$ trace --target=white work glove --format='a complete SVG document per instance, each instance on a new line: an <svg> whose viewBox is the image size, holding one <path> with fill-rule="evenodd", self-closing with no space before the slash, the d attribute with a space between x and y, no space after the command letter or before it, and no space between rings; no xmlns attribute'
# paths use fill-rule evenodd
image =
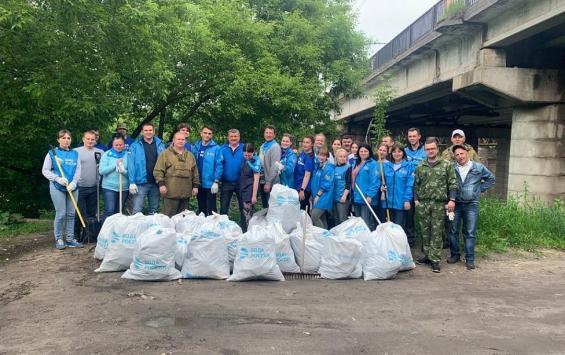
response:
<svg viewBox="0 0 565 355"><path fill-rule="evenodd" d="M71 192L73 191L77 188L77 184L73 181L67 185L67 191Z"/></svg>
<svg viewBox="0 0 565 355"><path fill-rule="evenodd" d="M278 161L276 163L275 161L275 166L277 169L279 173L283 171L285 168L285 166L281 163Z"/></svg>
<svg viewBox="0 0 565 355"><path fill-rule="evenodd" d="M120 160L116 162L116 172L120 173L118 174L123 174L125 173L125 169L121 160Z"/></svg>
<svg viewBox="0 0 565 355"><path fill-rule="evenodd" d="M216 194L218 192L219 188L219 186L217 182L214 182L212 185L210 190L212 194Z"/></svg>
<svg viewBox="0 0 565 355"><path fill-rule="evenodd" d="M129 187L129 192L130 194L134 194L138 193L138 189L136 184L130 184Z"/></svg>
<svg viewBox="0 0 565 355"><path fill-rule="evenodd" d="M446 214L449 220L452 221L453 221L455 217L455 213L453 212L446 212Z"/></svg>
<svg viewBox="0 0 565 355"><path fill-rule="evenodd" d="M68 180L65 178L61 177L57 177L56 176L55 181L61 185L66 186L68 185Z"/></svg>

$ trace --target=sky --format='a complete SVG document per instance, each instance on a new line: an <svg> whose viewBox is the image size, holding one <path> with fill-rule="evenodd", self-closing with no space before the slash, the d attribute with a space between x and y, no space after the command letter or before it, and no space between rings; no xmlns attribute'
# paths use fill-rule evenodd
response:
<svg viewBox="0 0 565 355"><path fill-rule="evenodd" d="M358 29L363 32L375 42L388 42L422 15L440 0L354 0L354 8L358 14ZM370 54L373 54L384 45L375 44L370 47Z"/></svg>

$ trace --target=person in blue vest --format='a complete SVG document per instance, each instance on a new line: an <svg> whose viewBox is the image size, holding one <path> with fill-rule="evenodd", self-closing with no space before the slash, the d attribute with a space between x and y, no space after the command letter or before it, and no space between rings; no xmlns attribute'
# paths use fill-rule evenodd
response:
<svg viewBox="0 0 565 355"><path fill-rule="evenodd" d="M245 220L243 209L243 202L240 189L239 182L242 164L244 160L243 153L243 145L240 141L240 132L236 129L230 129L228 132L228 143L224 144L220 149L221 163L218 167L220 170L221 181L220 202L220 214L227 215L230 207L232 197L235 193L237 199L240 215L240 224L242 227Z"/></svg>
<svg viewBox="0 0 565 355"><path fill-rule="evenodd" d="M408 129L407 134L407 139L409 143L404 150L406 154L406 160L413 165L414 169L423 162L427 158L424 146L421 141L421 131L417 128L413 127ZM405 231L411 246L414 246L416 237L414 217L415 211L414 201L412 199L410 210L405 212Z"/></svg>
<svg viewBox="0 0 565 355"><path fill-rule="evenodd" d="M314 172L314 153L313 151L314 137L310 136L305 136L302 141L302 146L303 150L300 154L298 158L294 173L295 183L295 188L299 193L300 207L301 209L311 211L310 199L311 195L311 178Z"/></svg>
<svg viewBox="0 0 565 355"><path fill-rule="evenodd" d="M413 202L414 170L413 164L407 161L405 151L400 144L396 143L391 147L391 160L383 164L386 186L382 186L381 190L386 197L386 200L381 200L382 208L390 210L391 221L405 229L405 218L407 211L409 211ZM408 238L409 245L414 245L415 241Z"/></svg>
<svg viewBox="0 0 565 355"><path fill-rule="evenodd" d="M221 148L213 139L213 130L208 126L202 126L200 133L201 139L197 141L193 147L193 154L196 159L200 177L201 185L197 195L198 207L198 213L203 213L208 216L217 211L216 204L216 195L219 190L219 185L222 174L221 166L222 162Z"/></svg>
<svg viewBox="0 0 565 355"><path fill-rule="evenodd" d="M42 173L49 181L49 188L52 201L56 212L54 222L55 247L60 250L70 247L73 248L83 246L74 237L74 226L75 210L69 193L72 193L76 202L78 195L78 183L81 173L81 167L78 152L70 149L71 141L71 132L65 129L58 131L58 142L59 146L53 150L49 151L45 157L42 169ZM56 159L60 162L61 169L59 169Z"/></svg>
<svg viewBox="0 0 565 355"><path fill-rule="evenodd" d="M130 146L136 141L128 135L128 130L127 126L123 123L118 123L115 130L115 134L117 135L121 135L124 139L124 151L128 151ZM107 149L108 150L113 148L113 142L114 138L113 136L108 144Z"/></svg>
<svg viewBox="0 0 565 355"><path fill-rule="evenodd" d="M358 157L357 153L358 155L359 144L355 142L351 144L351 148L350 152L348 156L348 161L351 167L353 168L357 165L356 164Z"/></svg>
<svg viewBox="0 0 565 355"><path fill-rule="evenodd" d="M326 147L320 147L318 150L318 156L319 166L313 176L311 184L313 210L311 214L313 225L321 228L328 229L328 216L333 209L334 193L334 175L335 165L329 161L330 153Z"/></svg>
<svg viewBox="0 0 565 355"><path fill-rule="evenodd" d="M179 132L183 133L185 136L186 142L184 145L184 149L192 154L193 150L193 145L189 142L190 136L190 127L188 123L182 122L177 125L177 130L172 134L171 139L171 141L165 146L168 148L172 145L173 141L174 133Z"/></svg>
<svg viewBox="0 0 565 355"><path fill-rule="evenodd" d="M372 207L375 212L379 202L379 193L381 185L380 171L378 163L374 157L372 147L368 144L359 144L358 157L355 167L352 172L353 207L355 215L362 218L370 229L373 230L376 228L376 222L369 208L363 200L362 193L366 200ZM362 191L360 193L356 186Z"/></svg>
<svg viewBox="0 0 565 355"><path fill-rule="evenodd" d="M246 143L243 147L243 153L244 159L241 164L239 182L239 188L241 192L241 198L243 202L243 212L244 218L241 225L243 232L247 232L247 227L253 215L253 206L257 201L257 195L259 187L261 167L261 163L259 158L255 153L255 146L251 143Z"/></svg>
<svg viewBox="0 0 565 355"><path fill-rule="evenodd" d="M122 190L122 208L124 207L129 193L128 188L129 183L127 169L127 163L128 155L125 146L125 138L119 134L113 136L112 144L112 148L104 153L100 161L99 173L103 176L102 185L102 194L104 198L104 213L101 221L103 224L106 218L114 214L119 213L120 209L119 202L119 194ZM122 180L120 186L120 175L122 175Z"/></svg>
<svg viewBox="0 0 565 355"><path fill-rule="evenodd" d="M165 148L164 144L156 135L153 123L145 123L142 127L142 136L130 146L129 156L127 160L127 170L129 182L129 192L132 196L132 214L144 211L143 210L146 195L148 199L148 213L153 214L158 211L160 195L159 191L159 187L154 178L153 172L158 156Z"/></svg>
<svg viewBox="0 0 565 355"><path fill-rule="evenodd" d="M341 148L336 151L336 166L334 172L334 214L336 226L348 219L351 207L350 203L351 179L352 168L348 162L348 152L343 148Z"/></svg>
<svg viewBox="0 0 565 355"><path fill-rule="evenodd" d="M281 140L281 159L278 165L280 173L280 183L283 185L293 189L295 188L294 172L298 158L294 152L292 148L293 144L293 140L292 136L288 133L283 133Z"/></svg>

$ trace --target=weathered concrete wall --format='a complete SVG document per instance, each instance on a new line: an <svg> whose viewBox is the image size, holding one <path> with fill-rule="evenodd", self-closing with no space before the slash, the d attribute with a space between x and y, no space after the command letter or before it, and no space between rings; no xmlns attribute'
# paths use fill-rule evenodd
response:
<svg viewBox="0 0 565 355"><path fill-rule="evenodd" d="M518 108L514 110L512 122L512 133L509 164L508 191L509 194L524 192L524 183L530 191L544 201L551 201L556 198L565 199L565 105L549 105L541 108Z"/></svg>

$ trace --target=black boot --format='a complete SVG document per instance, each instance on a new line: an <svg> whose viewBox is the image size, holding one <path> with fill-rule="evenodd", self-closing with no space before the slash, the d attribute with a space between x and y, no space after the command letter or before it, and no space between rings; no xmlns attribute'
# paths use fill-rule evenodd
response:
<svg viewBox="0 0 565 355"><path fill-rule="evenodd" d="M438 262L432 262L431 264L431 268L434 273L440 273L440 263Z"/></svg>

